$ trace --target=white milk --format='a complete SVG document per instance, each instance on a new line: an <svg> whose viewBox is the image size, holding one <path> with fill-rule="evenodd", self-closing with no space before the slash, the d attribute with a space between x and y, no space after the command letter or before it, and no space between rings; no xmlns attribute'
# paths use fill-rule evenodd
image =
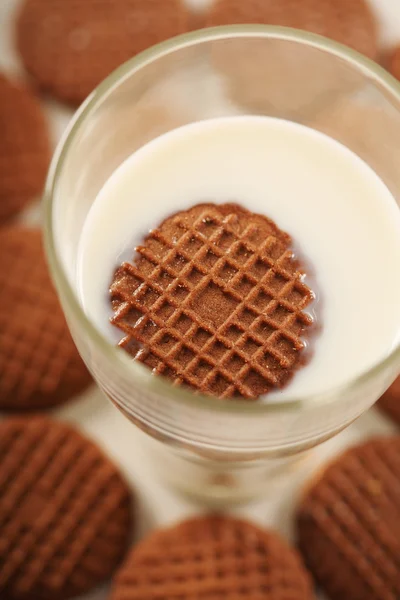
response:
<svg viewBox="0 0 400 600"><path fill-rule="evenodd" d="M123 261L132 259L135 245L141 242L148 231L172 214L201 202L237 202L250 210L271 217L280 228L288 232L313 269L319 297L320 334L313 341L313 356L308 365L298 371L290 385L273 395L286 399L319 392L344 383L385 357L398 341L400 325L400 211L386 186L366 164L348 149L324 135L298 124L266 117L240 116L207 120L177 129L151 142L128 158L113 174L101 190L87 218L80 246L78 278L82 303L90 319L114 342L120 338L120 332L108 323L112 313L108 298L108 290L115 267Z"/></svg>

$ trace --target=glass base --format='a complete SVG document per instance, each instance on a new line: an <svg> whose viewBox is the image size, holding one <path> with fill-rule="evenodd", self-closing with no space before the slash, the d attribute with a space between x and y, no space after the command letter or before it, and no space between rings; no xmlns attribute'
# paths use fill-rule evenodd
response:
<svg viewBox="0 0 400 600"><path fill-rule="evenodd" d="M269 495L282 480L292 476L310 456L310 450L289 457L237 462L225 461L216 461L204 458L181 449L168 447L144 434L143 439L152 469L156 478L179 493L203 505L216 508L231 505L248 503Z"/></svg>

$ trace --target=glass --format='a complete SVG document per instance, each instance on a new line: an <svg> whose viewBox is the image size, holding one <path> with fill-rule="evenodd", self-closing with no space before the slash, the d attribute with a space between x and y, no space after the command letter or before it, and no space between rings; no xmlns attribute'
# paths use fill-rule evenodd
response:
<svg viewBox="0 0 400 600"><path fill-rule="evenodd" d="M382 178L398 202L400 198L400 173L395 159L400 133L400 85L378 66L355 52L317 36L282 28L259 26L239 26L208 29L179 37L149 49L122 66L97 88L78 111L56 152L48 178L45 196L47 253L51 269L71 331L80 352L100 387L116 406L147 435L143 437L160 475L177 488L208 502L224 502L250 499L267 489L272 477L286 468L289 459L331 437L349 424L368 408L394 379L400 368L400 348L396 347L387 358L346 385L317 396L291 399L285 402L250 403L243 401L221 401L193 394L188 390L175 388L167 381L153 376L148 369L108 342L94 326L82 309L77 292L77 251L85 218L100 189L116 167L134 151L155 137L179 126L207 118L236 114L272 115L302 123L329 134L359 154Z"/></svg>

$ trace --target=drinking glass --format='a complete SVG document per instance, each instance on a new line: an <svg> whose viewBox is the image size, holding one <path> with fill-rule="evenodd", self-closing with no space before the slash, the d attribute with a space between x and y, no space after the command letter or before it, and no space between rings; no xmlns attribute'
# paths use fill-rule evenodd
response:
<svg viewBox="0 0 400 600"><path fill-rule="evenodd" d="M315 35L284 28L248 25L208 29L175 38L151 48L127 62L108 77L87 99L75 115L54 156L45 191L45 236L49 264L72 335L81 354L98 385L119 410L145 433L143 439L158 475L178 489L207 502L225 503L253 498L267 490L273 476L287 466L289 460L339 432L369 408L394 379L400 368L400 348L398 344L382 361L345 384L317 395L289 398L284 402L272 399L263 401L220 400L195 394L188 389L176 387L131 358L98 330L82 307L78 292L77 265L78 249L84 223L97 194L113 171L136 150L156 137L179 126L210 118L245 114L273 116L304 124L328 134L353 150L373 168L389 188L396 200L400 202L400 171L395 157L400 138L400 86L392 77L377 65L350 49ZM140 198L133 199L133 210L140 211Z"/></svg>

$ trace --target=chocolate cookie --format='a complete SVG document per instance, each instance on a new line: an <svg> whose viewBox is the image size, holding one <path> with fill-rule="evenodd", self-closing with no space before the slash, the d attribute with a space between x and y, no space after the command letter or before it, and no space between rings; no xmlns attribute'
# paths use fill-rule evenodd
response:
<svg viewBox="0 0 400 600"><path fill-rule="evenodd" d="M124 555L131 532L131 499L128 487L118 470L96 445L68 425L40 417L6 419L0 425L0 597L15 600L65 600L88 591L110 576Z"/></svg>
<svg viewBox="0 0 400 600"><path fill-rule="evenodd" d="M11 217L42 192L51 155L47 125L39 102L28 88L19 83L13 82L0 73L0 223Z"/></svg>
<svg viewBox="0 0 400 600"><path fill-rule="evenodd" d="M400 596L400 437L373 439L351 449L332 463L307 493L298 510L297 521L299 544L307 565L330 600L397 600Z"/></svg>
<svg viewBox="0 0 400 600"><path fill-rule="evenodd" d="M276 533L261 529L249 523L226 517L199 517L169 529L156 532L134 549L115 578L110 600L169 600L176 597L182 600L191 599L214 600L218 598L256 600L263 598L273 600L311 600L313 596L311 581L297 553Z"/></svg>
<svg viewBox="0 0 400 600"><path fill-rule="evenodd" d="M79 103L107 76L117 67L138 53L154 44L186 31L189 26L189 15L182 0L84 0L25 0L21 10L17 24L17 45L25 66L40 87L61 99L73 103Z"/></svg>
<svg viewBox="0 0 400 600"><path fill-rule="evenodd" d="M212 65L224 78L231 101L244 106L246 111L297 120L313 116L331 100L364 83L345 67L341 59L327 56L320 49L287 40L277 41L256 36L249 38L233 38L214 42L212 46ZM377 38L375 21L364 0L249 0L245 2L238 0L216 0L210 7L207 24L211 26L228 24L255 23L288 26L322 34L349 45L371 57L377 57Z"/></svg>
<svg viewBox="0 0 400 600"><path fill-rule="evenodd" d="M303 310L313 301L313 293L302 281L303 270L298 260L294 259L291 238L266 217L254 214L234 204L201 204L167 219L149 234L143 245L136 248L137 258L131 263L125 263L116 270L110 290L114 316L111 321L126 334L120 345L155 372L172 379L175 384L184 384L204 393L224 398L236 396L252 399L286 384L300 365L303 358L304 343L303 338L312 322L311 316Z"/></svg>
<svg viewBox="0 0 400 600"><path fill-rule="evenodd" d="M211 6L207 22L207 26L248 23L256 23L290 27L307 31L325 36L350 47L362 53L371 58L376 58L378 53L377 26L375 19L366 0L300 0L248 0L244 2L240 0L215 0Z"/></svg>
<svg viewBox="0 0 400 600"><path fill-rule="evenodd" d="M48 408L62 403L83 390L90 384L91 378L71 338L57 297L50 280L42 248L42 237L40 231L16 226L0 230L0 254L3 264L0 275L0 410L32 410Z"/></svg>
<svg viewBox="0 0 400 600"><path fill-rule="evenodd" d="M400 376L395 381L381 397L378 401L378 406L386 413L396 422L400 425Z"/></svg>

